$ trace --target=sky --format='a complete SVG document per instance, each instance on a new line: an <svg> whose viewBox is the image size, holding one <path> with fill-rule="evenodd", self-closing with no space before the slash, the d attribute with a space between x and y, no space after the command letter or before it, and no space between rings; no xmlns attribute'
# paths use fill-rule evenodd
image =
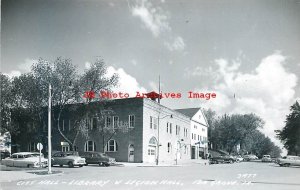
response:
<svg viewBox="0 0 300 190"><path fill-rule="evenodd" d="M299 78L300 74L300 0L253 0L249 1L233 0L143 0L137 1L129 0L1 0L1 72L5 73L10 76L17 76L30 70L30 65L40 57L53 62L57 57L70 58L80 71L89 67L92 62L99 58L103 59L107 65L109 73L118 73L120 77L119 86L114 88L114 92L127 92L134 96L136 91L143 92L158 90L158 76L160 75L162 92L182 93L182 97L177 99L165 98L161 100L162 104L171 108L180 108L197 107L210 108L220 115L224 113L254 113L259 116L266 122L262 131L278 144L275 138L274 130L282 129L286 116L289 112L289 108L296 100L300 100ZM203 93L216 93L216 97L209 100L187 98L188 91Z"/></svg>

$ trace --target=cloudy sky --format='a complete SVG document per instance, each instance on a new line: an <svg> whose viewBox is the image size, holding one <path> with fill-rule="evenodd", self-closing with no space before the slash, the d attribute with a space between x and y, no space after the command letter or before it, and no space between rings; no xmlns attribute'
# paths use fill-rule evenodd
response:
<svg viewBox="0 0 300 190"><path fill-rule="evenodd" d="M263 131L273 139L275 129L281 129L284 124L285 115L289 113L289 108L300 96L300 0L253 0L249 1L231 0L158 0L151 1L119 0L43 0L1 0L1 71L11 76L15 76L28 71L32 63L40 57L49 60L53 60L59 56L72 59L81 71L98 58L103 58L109 67L109 72L118 72L121 78L120 85L114 90L124 92L147 91L158 90L158 76L161 76L162 92L169 92L182 93L182 99L163 99L161 103L171 108L200 107L211 108L219 113L255 113L267 121ZM202 92L215 92L218 97L212 100L187 99L187 91Z"/></svg>

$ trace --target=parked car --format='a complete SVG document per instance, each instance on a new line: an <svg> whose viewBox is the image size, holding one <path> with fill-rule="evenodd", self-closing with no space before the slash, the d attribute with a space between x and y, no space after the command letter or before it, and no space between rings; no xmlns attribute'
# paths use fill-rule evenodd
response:
<svg viewBox="0 0 300 190"><path fill-rule="evenodd" d="M279 166L286 166L284 167L293 166L300 166L300 157L298 156L288 156L290 155L287 156L277 160L277 164L279 164Z"/></svg>
<svg viewBox="0 0 300 190"><path fill-rule="evenodd" d="M9 157L10 157L10 152L6 151L1 151L1 160L6 158Z"/></svg>
<svg viewBox="0 0 300 190"><path fill-rule="evenodd" d="M30 168L37 167L46 167L47 165L47 161L44 157L42 153L40 159L40 154L35 152L18 152L20 153L15 153L11 155L11 157L3 159L2 162L3 165L17 167L26 167ZM41 159L41 165L39 161L39 160Z"/></svg>
<svg viewBox="0 0 300 190"><path fill-rule="evenodd" d="M244 157L243 157L245 161L257 160L259 158L255 155L250 154L248 155L244 155Z"/></svg>
<svg viewBox="0 0 300 190"><path fill-rule="evenodd" d="M272 159L270 155L263 155L262 160L262 162L272 162Z"/></svg>
<svg viewBox="0 0 300 190"><path fill-rule="evenodd" d="M238 162L242 162L244 159L241 155L237 155L236 158L237 163Z"/></svg>
<svg viewBox="0 0 300 190"><path fill-rule="evenodd" d="M86 159L81 157L77 154L79 153L74 151L70 152L57 152L52 155L52 157L51 166L55 165L59 165L61 168L64 165L68 165L70 168L76 166L82 167L82 166L86 164L85 160Z"/></svg>
<svg viewBox="0 0 300 190"><path fill-rule="evenodd" d="M110 166L111 164L115 164L115 158L109 157L107 154L98 152L82 152L84 153L80 153L80 156L86 159L86 165L91 164L99 164L99 166Z"/></svg>
<svg viewBox="0 0 300 190"><path fill-rule="evenodd" d="M232 163L236 162L236 160L233 156L229 155L221 155L219 156L211 157L209 160L210 164L214 164L225 163Z"/></svg>

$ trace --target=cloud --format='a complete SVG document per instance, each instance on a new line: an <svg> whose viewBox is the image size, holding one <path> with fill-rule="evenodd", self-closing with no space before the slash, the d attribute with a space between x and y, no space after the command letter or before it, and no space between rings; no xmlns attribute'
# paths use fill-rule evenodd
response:
<svg viewBox="0 0 300 190"><path fill-rule="evenodd" d="M158 37L162 31L166 31L170 30L169 24L167 21L168 18L166 14L164 14L160 8L157 8L153 6L150 2L146 1L142 0L144 1L141 1L131 8L131 12L133 16L140 18L146 28L150 30L155 37Z"/></svg>
<svg viewBox="0 0 300 190"><path fill-rule="evenodd" d="M122 68L115 69L114 67L110 66L109 66L107 70L108 72L108 76L112 76L115 72L116 73L119 75L119 85L111 90L114 92L116 92L129 93L130 97L134 97L136 96L136 92L139 92L144 93L148 91L138 83L136 79L132 76L126 73L124 69Z"/></svg>
<svg viewBox="0 0 300 190"><path fill-rule="evenodd" d="M26 58L24 62L20 64L19 64L18 68L23 72L29 72L31 69L31 67L33 64L38 62L37 60L33 59Z"/></svg>
<svg viewBox="0 0 300 190"><path fill-rule="evenodd" d="M13 70L9 73L2 73L5 75L9 77L10 78L17 77L21 75L21 72L17 70Z"/></svg>
<svg viewBox="0 0 300 190"><path fill-rule="evenodd" d="M185 49L185 44L183 38L179 36L177 36L172 43L166 42L164 43L167 48L171 51L180 51Z"/></svg>
<svg viewBox="0 0 300 190"><path fill-rule="evenodd" d="M222 82L217 83L210 88L210 91L215 91L217 95L216 99L204 103L203 107L209 107L220 113L254 113L260 117L266 122L262 132L271 138L275 142L279 145L279 141L275 138L275 134L274 130L281 129L284 127L285 123L284 123L286 115L289 113L289 107L295 102L295 87L296 89L298 79L296 75L286 70L284 66L287 58L279 53L275 53L264 58L255 69L253 72L247 73L238 72L241 63L233 62L231 65L226 59L220 59L214 60L218 67L217 72L221 81Z"/></svg>
<svg viewBox="0 0 300 190"><path fill-rule="evenodd" d="M138 64L136 60L134 59L133 59L130 61L132 65L136 66Z"/></svg>
<svg viewBox="0 0 300 190"><path fill-rule="evenodd" d="M91 63L87 61L86 63L85 61L85 67L86 69L90 69L91 67Z"/></svg>
<svg viewBox="0 0 300 190"><path fill-rule="evenodd" d="M185 44L184 39L180 36L176 35L172 33L172 28L170 27L169 20L170 18L168 12L164 11L161 7L157 6L153 6L150 2L146 0L141 0L143 1L136 1L135 5L131 7L129 6L131 12L133 16L140 18L142 22L144 27L151 31L152 34L156 39L164 33L163 45L170 51L180 51L184 50L186 45ZM161 1L162 4L165 1Z"/></svg>

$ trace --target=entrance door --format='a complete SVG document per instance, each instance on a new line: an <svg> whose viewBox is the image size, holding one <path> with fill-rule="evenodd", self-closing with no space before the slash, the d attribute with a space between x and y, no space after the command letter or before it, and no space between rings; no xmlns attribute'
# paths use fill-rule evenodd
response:
<svg viewBox="0 0 300 190"><path fill-rule="evenodd" d="M196 149L195 151L195 146L192 146L191 149L191 159L195 159L195 153Z"/></svg>
<svg viewBox="0 0 300 190"><path fill-rule="evenodd" d="M153 163L156 161L156 147L154 146L148 146L148 160L149 158L148 162Z"/></svg>
<svg viewBox="0 0 300 190"><path fill-rule="evenodd" d="M134 146L131 144L130 143L128 150L128 162L134 162Z"/></svg>

